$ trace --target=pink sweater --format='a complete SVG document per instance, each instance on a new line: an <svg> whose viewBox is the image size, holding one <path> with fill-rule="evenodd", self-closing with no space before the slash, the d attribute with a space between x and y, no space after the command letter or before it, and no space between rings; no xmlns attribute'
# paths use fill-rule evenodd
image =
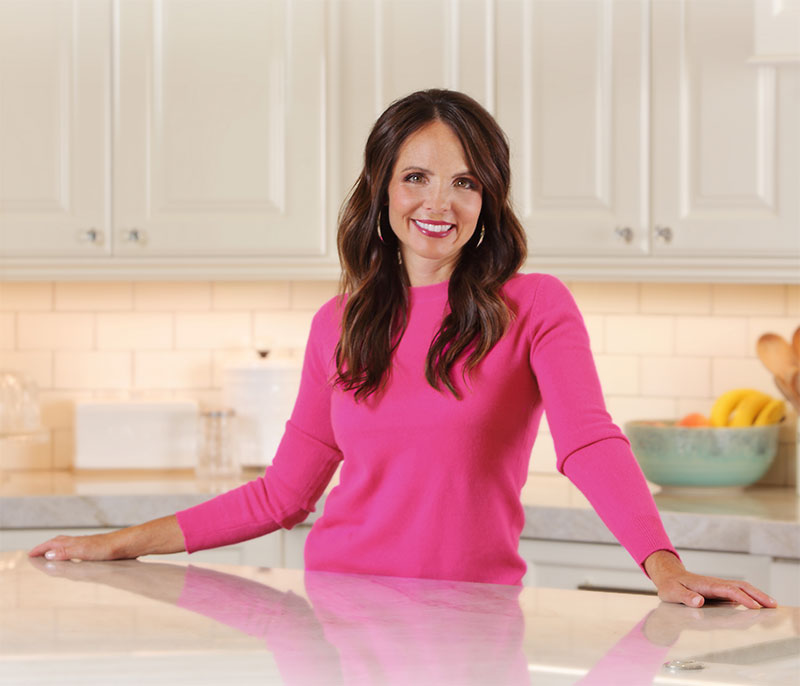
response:
<svg viewBox="0 0 800 686"><path fill-rule="evenodd" d="M516 315L510 329L464 382L459 368L453 376L464 399L433 389L424 378L424 359L447 306L447 283L411 288L408 326L394 356L391 374L384 394L356 403L352 394L331 386L334 348L339 336L340 309L334 298L314 315L297 401L273 463L259 479L177 514L189 552L257 537L282 527L290 528L308 517L341 461L340 483L328 493L322 516L315 522L305 544L305 568L324 571L520 584L527 566L516 550L525 519L520 494L542 414L545 409L556 449L558 467L586 496L607 526L640 565L654 550L673 550L628 441L607 414L581 314L565 286L552 276L535 274L514 276L504 287L504 296Z"/></svg>

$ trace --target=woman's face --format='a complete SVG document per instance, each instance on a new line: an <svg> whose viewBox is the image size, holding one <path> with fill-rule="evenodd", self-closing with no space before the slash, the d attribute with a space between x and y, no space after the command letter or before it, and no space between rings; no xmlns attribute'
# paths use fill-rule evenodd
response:
<svg viewBox="0 0 800 686"><path fill-rule="evenodd" d="M390 225L399 241L402 258L412 286L427 285L447 280L452 272L462 248L475 232L482 205L482 187L466 162L461 144L451 129L441 121L434 121L409 136L401 145L388 187L388 209Z"/></svg>

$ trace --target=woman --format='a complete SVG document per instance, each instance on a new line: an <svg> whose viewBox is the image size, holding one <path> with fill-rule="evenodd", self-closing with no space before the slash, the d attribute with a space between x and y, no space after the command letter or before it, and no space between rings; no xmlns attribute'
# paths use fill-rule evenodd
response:
<svg viewBox="0 0 800 686"><path fill-rule="evenodd" d="M606 412L582 319L566 287L551 276L516 274L525 259L525 234L509 202L509 147L497 123L477 102L459 92L432 90L415 93L392 104L377 121L366 144L364 167L341 214L338 234L343 296L326 303L314 317L297 401L273 463L263 477L196 507L142 525L99 536L54 538L29 552L53 559L112 559L214 547L256 537L305 520L341 462L340 484L328 494L324 513L315 523L305 544L306 569L519 584L526 566L516 551L525 516L519 499L541 415L546 408L561 471L582 490L604 521L656 585L661 599L697 607L708 597L727 598L748 607L775 606L775 601L751 585L687 573L664 531L655 505L627 442Z"/></svg>

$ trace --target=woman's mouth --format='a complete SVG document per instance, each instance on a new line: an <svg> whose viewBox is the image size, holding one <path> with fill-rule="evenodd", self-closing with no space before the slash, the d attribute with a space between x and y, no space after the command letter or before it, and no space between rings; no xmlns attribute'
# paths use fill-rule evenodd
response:
<svg viewBox="0 0 800 686"><path fill-rule="evenodd" d="M421 233L427 236L437 238L441 238L449 234L455 227L455 225L450 223L437 221L425 221L414 219L412 221Z"/></svg>

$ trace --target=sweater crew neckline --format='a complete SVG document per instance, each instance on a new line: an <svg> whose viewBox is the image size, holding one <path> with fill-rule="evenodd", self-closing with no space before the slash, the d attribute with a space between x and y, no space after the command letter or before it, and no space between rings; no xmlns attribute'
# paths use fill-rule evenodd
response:
<svg viewBox="0 0 800 686"><path fill-rule="evenodd" d="M408 286L409 302L420 302L441 300L448 298L449 280L433 284L422 286Z"/></svg>

